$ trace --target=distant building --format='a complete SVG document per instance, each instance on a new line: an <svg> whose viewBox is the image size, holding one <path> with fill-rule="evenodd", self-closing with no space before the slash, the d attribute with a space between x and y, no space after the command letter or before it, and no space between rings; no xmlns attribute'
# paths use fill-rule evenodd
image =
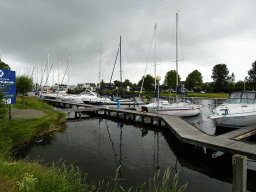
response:
<svg viewBox="0 0 256 192"><path fill-rule="evenodd" d="M95 83L85 83L81 84L77 84L77 87L76 88L80 90L85 89L93 91L96 91L96 87Z"/></svg>

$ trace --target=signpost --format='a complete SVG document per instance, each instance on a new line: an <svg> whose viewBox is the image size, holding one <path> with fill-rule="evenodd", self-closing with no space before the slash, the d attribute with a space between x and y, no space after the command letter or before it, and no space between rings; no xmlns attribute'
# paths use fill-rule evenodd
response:
<svg viewBox="0 0 256 192"><path fill-rule="evenodd" d="M15 71L6 70L2 69L0 69L0 89L4 89L3 94L4 92L4 97L6 101L6 104L15 104L16 102L16 76Z"/></svg>
<svg viewBox="0 0 256 192"><path fill-rule="evenodd" d="M6 70L2 69L0 69L0 91L2 88L3 92L5 101L6 99L6 104L10 104L9 109L9 120L11 120L11 104L15 104L16 102L16 75L15 71Z"/></svg>

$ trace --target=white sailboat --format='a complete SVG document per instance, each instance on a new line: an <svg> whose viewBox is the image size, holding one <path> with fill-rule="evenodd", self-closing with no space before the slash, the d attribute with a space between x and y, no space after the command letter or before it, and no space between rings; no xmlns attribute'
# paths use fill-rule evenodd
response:
<svg viewBox="0 0 256 192"><path fill-rule="evenodd" d="M176 116L183 117L195 116L201 113L201 106L194 103L192 99L188 98L184 98L180 101L179 102L178 93L178 89L179 91L178 84L178 30L178 13L176 13L176 83L177 81L176 90L176 103L172 103L172 104L167 101L161 101L152 103L145 105L142 106L143 110L146 111L153 113L161 114L166 115L172 115ZM136 110L142 110L140 109L137 106Z"/></svg>
<svg viewBox="0 0 256 192"><path fill-rule="evenodd" d="M100 97L93 99L92 98L89 102L90 104L106 106L107 107L117 108L119 107L123 109L134 109L135 107L145 103L136 100L134 96L132 99L127 99L123 98L113 99L111 100L106 96L102 98ZM120 39L119 50L117 51L120 51L120 78L122 84L122 76L121 59L121 37L120 35ZM121 96L122 94L122 89L121 91ZM113 71L112 74L113 76ZM112 80L112 75L111 78ZM110 81L111 83L111 80Z"/></svg>

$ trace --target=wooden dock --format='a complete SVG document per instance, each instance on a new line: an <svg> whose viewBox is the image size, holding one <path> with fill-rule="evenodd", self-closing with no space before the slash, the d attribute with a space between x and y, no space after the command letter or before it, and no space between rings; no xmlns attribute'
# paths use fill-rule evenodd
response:
<svg viewBox="0 0 256 192"><path fill-rule="evenodd" d="M243 135L256 132L256 126L252 126L247 128L243 128L218 136L214 136L208 135L186 121L179 117L173 116L161 115L150 113L143 115L139 112L134 110L124 110L120 109L108 108L104 106L98 106L83 104L78 104L59 101L46 99L44 100L52 104L62 104L70 106L75 105L77 108L71 108L66 111L74 111L75 113L88 112L92 112L97 115L99 111L103 111L103 115L108 116L113 116L113 112L117 118L122 114L122 119L126 120L128 115L130 119L132 115L132 120L136 120L136 117L140 116L140 119L143 123L145 118L151 118L150 124L157 120L159 126L164 123L166 128L170 129L172 132L181 142L193 145L207 148L213 150L217 151L221 151L232 155L236 154L240 154L248 157L248 158L256 160L256 144L239 141L239 137ZM78 107L83 107L79 109Z"/></svg>

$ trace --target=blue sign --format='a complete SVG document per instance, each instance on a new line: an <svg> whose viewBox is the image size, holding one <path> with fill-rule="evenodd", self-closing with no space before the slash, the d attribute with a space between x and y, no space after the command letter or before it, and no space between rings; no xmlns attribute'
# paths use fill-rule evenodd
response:
<svg viewBox="0 0 256 192"><path fill-rule="evenodd" d="M0 89L3 89L4 97L6 101L6 104L15 104L16 102L16 75L15 71L6 70L2 69L0 69Z"/></svg>

